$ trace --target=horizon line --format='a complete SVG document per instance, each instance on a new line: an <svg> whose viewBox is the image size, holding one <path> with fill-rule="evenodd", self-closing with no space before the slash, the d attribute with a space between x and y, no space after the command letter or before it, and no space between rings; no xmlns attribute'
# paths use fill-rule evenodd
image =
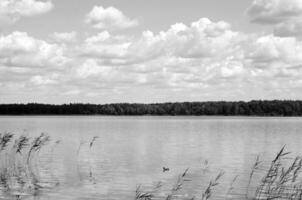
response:
<svg viewBox="0 0 302 200"><path fill-rule="evenodd" d="M278 101L282 102L289 101L289 102L302 101L302 99L270 99L272 100L264 99L254 99L250 100L219 100L193 101L175 101L155 102L148 102L150 103L142 102L126 102L106 103L97 103L83 102L79 102L59 103L53 103L33 102L21 102L15 103L17 102L9 103L0 103L0 105L28 105L32 104L45 105L68 105L79 104L86 105L97 105L124 104L141 104L145 105L156 104L167 104L172 103L170 104L185 103L194 103L219 102L240 102L247 103L257 101L269 102Z"/></svg>

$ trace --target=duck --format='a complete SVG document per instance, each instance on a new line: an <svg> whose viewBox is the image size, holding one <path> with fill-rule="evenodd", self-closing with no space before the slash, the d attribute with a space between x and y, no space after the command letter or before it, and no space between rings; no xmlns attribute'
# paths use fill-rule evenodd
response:
<svg viewBox="0 0 302 200"><path fill-rule="evenodd" d="M170 169L166 167L163 167L163 172L169 171Z"/></svg>

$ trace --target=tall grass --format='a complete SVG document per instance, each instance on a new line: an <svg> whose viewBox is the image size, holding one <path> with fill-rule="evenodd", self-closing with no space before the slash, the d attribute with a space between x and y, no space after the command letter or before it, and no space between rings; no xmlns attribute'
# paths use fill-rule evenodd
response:
<svg viewBox="0 0 302 200"><path fill-rule="evenodd" d="M185 179L189 170L189 168L187 168L183 173L179 175L177 180L176 182L172 188L170 194L167 195L165 199L166 200L172 200L175 195L175 194L181 190L183 186L185 181L188 181L188 179Z"/></svg>
<svg viewBox="0 0 302 200"><path fill-rule="evenodd" d="M285 147L283 147L272 162L266 174L262 179L260 184L256 191L256 199L289 199L293 200L297 199L301 199L302 195L302 186L301 179L299 178L301 170L302 164L302 158L298 156L294 158L288 167L282 166L282 161L290 157L286 157L291 153L285 151Z"/></svg>
<svg viewBox="0 0 302 200"><path fill-rule="evenodd" d="M222 170L216 177L214 180L211 180L208 186L202 195L202 199L201 197L202 200L207 200L211 198L213 192L213 188L218 185L219 185L219 181L222 177L224 174L224 173Z"/></svg>
<svg viewBox="0 0 302 200"><path fill-rule="evenodd" d="M231 194L232 193L234 189L234 185L237 180L239 176L240 175L236 175L232 180L230 185L227 191L226 195L226 199L228 199Z"/></svg>
<svg viewBox="0 0 302 200"><path fill-rule="evenodd" d="M141 188L141 185L137 186L135 193L136 193L135 196L135 200L153 200L151 199L155 196L151 193L153 192L143 192Z"/></svg>
<svg viewBox="0 0 302 200"><path fill-rule="evenodd" d="M86 141L81 140L77 149L77 157L78 161L77 166L77 172L80 180L81 180L82 182L83 178L80 168L80 155L83 149L85 151L86 155L87 155L84 160L86 160L87 163L85 163L86 167L90 168L89 169L89 181L95 184L96 184L96 179L93 173L93 168L92 164L93 160L93 147L99 137L97 136L93 136L90 140Z"/></svg>
<svg viewBox="0 0 302 200"><path fill-rule="evenodd" d="M255 172L255 171L259 169L259 166L261 163L259 156L259 154L256 158L256 160L253 166L252 167L249 177L248 182L246 189L246 193L245 196L247 200L249 197L249 190L252 179Z"/></svg>

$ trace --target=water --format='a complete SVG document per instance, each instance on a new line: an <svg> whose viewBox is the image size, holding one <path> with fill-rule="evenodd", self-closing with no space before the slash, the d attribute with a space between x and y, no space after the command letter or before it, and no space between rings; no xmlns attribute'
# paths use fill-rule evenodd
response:
<svg viewBox="0 0 302 200"><path fill-rule="evenodd" d="M134 199L136 187L140 185L143 191L151 191L160 181L161 187L155 194L162 199L169 194L179 175L189 168L183 187L179 194L181 199L188 199L193 196L200 196L205 189L211 179L215 178L219 172L223 170L224 174L215 188L213 199L224 199L234 177L239 175L233 186L234 190L231 195L231 199L242 199L250 172L257 155L264 161L261 168L256 174L251 184L250 195L252 195L263 174L260 170L265 170L269 163L284 144L288 150L292 152L292 156L302 154L301 142L302 138L302 118L267 118L245 117L122 117L88 116L20 116L0 117L0 132L9 131L18 135L24 134L33 138L43 132L49 134L52 140L46 147L41 150L35 169L38 174L41 187L33 192L24 189L20 195L20 199L58 199L65 200L74 199L126 200ZM15 193L3 189L0 199L16 199ZM98 136L91 149L89 143L94 136ZM163 173L162 167L169 167L169 171ZM60 144L55 144L55 140L60 140Z"/></svg>

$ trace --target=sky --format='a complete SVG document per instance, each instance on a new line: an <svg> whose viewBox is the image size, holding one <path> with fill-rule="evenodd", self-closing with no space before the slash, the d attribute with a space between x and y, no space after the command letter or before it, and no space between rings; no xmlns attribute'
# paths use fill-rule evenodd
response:
<svg viewBox="0 0 302 200"><path fill-rule="evenodd" d="M154 0L150 1L134 0L128 1L116 0L0 0L0 103L25 103L32 102L57 104L68 103L106 103L133 102L142 103L196 101L246 101L256 99L302 99L302 0L296 0L166 0Z"/></svg>

